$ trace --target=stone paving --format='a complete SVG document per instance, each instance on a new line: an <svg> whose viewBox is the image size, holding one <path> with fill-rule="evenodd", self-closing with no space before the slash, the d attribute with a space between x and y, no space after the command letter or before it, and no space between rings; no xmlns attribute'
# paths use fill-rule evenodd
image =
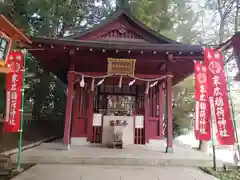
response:
<svg viewBox="0 0 240 180"><path fill-rule="evenodd" d="M185 167L145 167L139 166L141 167L133 166L107 166L85 165L51 165L37 165L32 168L13 178L13 180L74 180L131 180L135 179L140 180L218 180L218 179L202 172L201 170L195 168Z"/></svg>

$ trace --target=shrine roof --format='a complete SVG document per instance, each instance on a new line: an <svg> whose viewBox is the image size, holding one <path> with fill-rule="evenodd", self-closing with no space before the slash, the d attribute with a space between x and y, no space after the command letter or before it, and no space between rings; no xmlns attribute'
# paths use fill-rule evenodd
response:
<svg viewBox="0 0 240 180"><path fill-rule="evenodd" d="M194 65L193 60L203 60L203 48L198 45L189 45L180 43L163 36L147 27L138 20L127 11L123 9L121 9L110 15L106 20L90 29L83 32L78 32L72 35L63 38L43 37L32 37L32 48L37 50L31 52L40 62L43 67L54 74L65 83L67 83L67 73L68 73L71 61L75 61L75 67L76 71L81 72L96 73L94 72L107 73L107 58L111 57L116 58L129 58L136 59L136 67L135 71L142 74L149 75L153 74L158 75L165 75L166 64L170 64L169 69L174 77L173 80L173 84L176 84L188 76L193 73ZM172 55L173 58L171 62L168 62L168 55Z"/></svg>
<svg viewBox="0 0 240 180"><path fill-rule="evenodd" d="M144 32L149 35L156 40L156 43L178 44L180 44L179 42L172 40L156 32L150 28L145 25L131 14L129 11L123 8L120 8L120 9L110 14L106 19L101 21L99 24L95 25L91 28L82 32L77 32L72 35L66 37L66 38L75 39L80 39L90 34L100 30L113 22L117 21L122 18L129 22L131 24L138 29L143 31Z"/></svg>
<svg viewBox="0 0 240 180"><path fill-rule="evenodd" d="M21 41L21 43L27 44L31 44L30 38L29 40L17 27L16 27L1 14L0 15L0 31L2 31L6 34L11 38L16 41Z"/></svg>
<svg viewBox="0 0 240 180"><path fill-rule="evenodd" d="M192 54L193 53L197 53L200 55L202 54L203 50L202 46L196 45L190 45L177 43L175 44L156 44L136 43L119 42L103 41L97 41L79 40L73 39L61 38L55 39L57 38L43 37L33 37L31 38L33 42L33 43L39 46L40 45L45 45L50 47L50 45L54 45L65 46L71 48L71 47L75 48L79 47L80 48L95 48L106 49L117 50L115 49L122 50L137 50L142 51L140 50L150 51L171 52L179 52Z"/></svg>

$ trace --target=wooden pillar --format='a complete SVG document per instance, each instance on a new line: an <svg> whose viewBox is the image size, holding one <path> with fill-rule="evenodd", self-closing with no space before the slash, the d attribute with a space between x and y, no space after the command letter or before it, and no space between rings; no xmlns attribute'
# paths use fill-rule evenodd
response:
<svg viewBox="0 0 240 180"><path fill-rule="evenodd" d="M163 129L163 85L161 82L159 85L159 126L160 138L163 138L164 134Z"/></svg>
<svg viewBox="0 0 240 180"><path fill-rule="evenodd" d="M73 91L75 76L73 73L68 73L68 87L67 96L66 105L65 118L64 135L64 144L67 145L68 151L70 147L70 132L71 126L72 110L72 104L73 100L72 95L73 97ZM70 66L70 71L75 69L74 63L72 62Z"/></svg>
<svg viewBox="0 0 240 180"><path fill-rule="evenodd" d="M167 122L167 143L166 152L168 153L172 153L173 151L173 122L172 105L172 77L168 76L166 82L166 107L167 113L166 111L167 118L166 116Z"/></svg>
<svg viewBox="0 0 240 180"><path fill-rule="evenodd" d="M148 125L149 109L149 100L148 95L149 97L148 93L145 92L144 103L145 112L144 113L144 129L145 135L144 133L145 144L149 142L148 129Z"/></svg>
<svg viewBox="0 0 240 180"><path fill-rule="evenodd" d="M89 99L88 114L88 132L87 130L88 137L88 141L90 142L92 141L93 133L93 116L94 112L93 111L94 95L94 91L91 90L91 86L90 89Z"/></svg>

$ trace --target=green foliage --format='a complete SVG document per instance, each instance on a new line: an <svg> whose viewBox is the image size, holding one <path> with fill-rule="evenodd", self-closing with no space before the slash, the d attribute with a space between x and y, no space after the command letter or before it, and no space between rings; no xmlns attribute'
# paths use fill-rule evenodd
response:
<svg viewBox="0 0 240 180"><path fill-rule="evenodd" d="M155 0L132 0L131 3L131 9L134 15L142 22L149 27L158 32L160 32L162 30L167 30L171 29L173 25L173 21L171 18L172 15L170 11L169 12L170 7L172 4L172 2L168 0L162 0L160 4L159 1Z"/></svg>
<svg viewBox="0 0 240 180"><path fill-rule="evenodd" d="M216 177L217 178L219 178L219 180L240 180L240 173L239 169L231 169L226 171L221 169L220 169L216 171L215 171L211 168L199 168L202 170L206 173Z"/></svg>
<svg viewBox="0 0 240 180"><path fill-rule="evenodd" d="M175 129L177 129L175 133L177 134L175 135L179 135L183 133L184 133L183 129L190 129L192 126L195 101L194 98L194 81L192 76L190 76L178 85L174 86L173 91L173 117Z"/></svg>
<svg viewBox="0 0 240 180"><path fill-rule="evenodd" d="M87 6L90 6L94 4L94 1L88 0L5 0L2 2L0 2L0 8L1 12L17 26L21 29L24 29L24 32L29 35L37 35L46 36L63 37L66 32L67 32L69 27L75 27L80 25L85 16L88 12ZM55 76L45 71L41 68L39 63L31 55L27 57L27 72L37 75L33 78L27 79L25 83L29 84L30 88L26 90L26 107L32 109L34 116L38 116L39 112L45 112L54 111L54 113L62 112L65 106L65 96L64 87L59 85ZM26 111L30 111L27 108Z"/></svg>

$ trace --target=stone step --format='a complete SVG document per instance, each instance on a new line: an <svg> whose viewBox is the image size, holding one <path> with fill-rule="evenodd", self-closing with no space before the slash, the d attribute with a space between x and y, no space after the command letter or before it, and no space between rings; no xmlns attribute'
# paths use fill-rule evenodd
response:
<svg viewBox="0 0 240 180"><path fill-rule="evenodd" d="M12 163L10 155L6 155L0 154L0 169L5 169L11 165Z"/></svg>
<svg viewBox="0 0 240 180"><path fill-rule="evenodd" d="M60 156L56 157L50 156L38 156L34 155L36 156L30 156L22 158L22 163L26 163L45 164L80 164L101 165L129 165L156 166L173 166L194 167L212 167L212 162L211 160L191 159L184 159L160 158L158 159L154 158L128 157L127 158L123 157L80 157ZM224 163L220 162L216 162L218 167L222 167Z"/></svg>

